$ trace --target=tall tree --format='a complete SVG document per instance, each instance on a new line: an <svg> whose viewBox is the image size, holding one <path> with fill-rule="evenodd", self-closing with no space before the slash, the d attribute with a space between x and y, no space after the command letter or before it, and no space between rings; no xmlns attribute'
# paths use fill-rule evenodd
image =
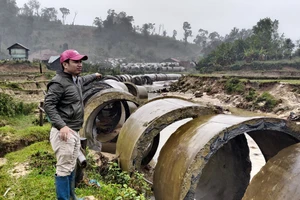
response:
<svg viewBox="0 0 300 200"><path fill-rule="evenodd" d="M21 9L20 10L20 15L27 16L33 16L33 12L35 12L25 3Z"/></svg>
<svg viewBox="0 0 300 200"><path fill-rule="evenodd" d="M63 24L65 24L67 15L68 15L70 14L70 10L67 8L63 7L61 8L60 9L60 10L62 14Z"/></svg>
<svg viewBox="0 0 300 200"><path fill-rule="evenodd" d="M11 28L16 26L16 17L19 10L16 4L16 1L14 0L1 0L0 3L0 34L2 34L2 40L4 40L5 33L7 29Z"/></svg>
<svg viewBox="0 0 300 200"><path fill-rule="evenodd" d="M184 35L184 39L183 37L185 44L186 45L187 45L188 37L191 37L192 36L192 32L190 23L186 22L184 22L183 25Z"/></svg>
<svg viewBox="0 0 300 200"><path fill-rule="evenodd" d="M96 17L93 22L93 26L94 25L100 30L102 30L103 26L103 22L101 18L100 17Z"/></svg>
<svg viewBox="0 0 300 200"><path fill-rule="evenodd" d="M238 39L239 39L239 29L235 27L234 27L229 34L226 35L225 38L224 42L232 42Z"/></svg>
<svg viewBox="0 0 300 200"><path fill-rule="evenodd" d="M215 32L211 32L208 37L209 37L209 38L211 41L220 40L220 36L218 32L214 31Z"/></svg>
<svg viewBox="0 0 300 200"><path fill-rule="evenodd" d="M238 34L238 39L240 39L244 40L250 37L250 35L251 37L253 33L252 29L242 29Z"/></svg>
<svg viewBox="0 0 300 200"><path fill-rule="evenodd" d="M132 22L133 24L134 20L133 16L129 16L125 13L127 12L121 12L116 15L116 24L119 30L124 33L125 32L131 32L133 31L133 27Z"/></svg>
<svg viewBox="0 0 300 200"><path fill-rule="evenodd" d="M103 22L104 28L109 29L113 28L114 24L116 20L116 17L117 13L116 15L115 10L111 9L110 8L107 12L108 16L107 17Z"/></svg>
<svg viewBox="0 0 300 200"><path fill-rule="evenodd" d="M165 29L163 32L163 37L166 37L167 35L167 31Z"/></svg>
<svg viewBox="0 0 300 200"><path fill-rule="evenodd" d="M287 58L291 57L293 50L295 47L296 46L290 38L286 38L288 39L285 39L283 47L283 54L285 58Z"/></svg>
<svg viewBox="0 0 300 200"><path fill-rule="evenodd" d="M195 39L194 38L194 43L205 48L206 44L207 44L208 36L208 31L203 29L199 29L198 32L198 33Z"/></svg>
<svg viewBox="0 0 300 200"><path fill-rule="evenodd" d="M39 16L39 11L40 5L41 5L39 1L35 0L29 0L28 3L29 8L34 11L35 11L35 15L38 16Z"/></svg>
<svg viewBox="0 0 300 200"><path fill-rule="evenodd" d="M270 18L263 18L265 19L261 19L254 27L253 25L253 32L254 36L253 41L255 43L255 47L258 49L262 48L267 50L271 48L274 41L279 39L278 29L279 21L277 20L272 21Z"/></svg>
<svg viewBox="0 0 300 200"><path fill-rule="evenodd" d="M44 20L49 21L57 21L57 16L58 12L54 7L48 8L46 8L46 7L42 9L41 16Z"/></svg>
<svg viewBox="0 0 300 200"><path fill-rule="evenodd" d="M176 29L175 31L174 29L173 32L172 38L175 39L176 39L177 33Z"/></svg>
<svg viewBox="0 0 300 200"><path fill-rule="evenodd" d="M149 36L152 30L153 33L154 27L155 24L153 23L145 23L144 25L143 23L142 30L142 34L147 37L148 36Z"/></svg>

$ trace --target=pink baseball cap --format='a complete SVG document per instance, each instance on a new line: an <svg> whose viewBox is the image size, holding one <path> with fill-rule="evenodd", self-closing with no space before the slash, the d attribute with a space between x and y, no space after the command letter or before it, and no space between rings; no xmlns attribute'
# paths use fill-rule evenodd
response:
<svg viewBox="0 0 300 200"><path fill-rule="evenodd" d="M67 60L69 59L77 61L78 60L87 60L88 58L88 56L79 54L79 52L73 49L68 49L70 50L67 50L62 53L61 52L60 59L60 63L62 63Z"/></svg>

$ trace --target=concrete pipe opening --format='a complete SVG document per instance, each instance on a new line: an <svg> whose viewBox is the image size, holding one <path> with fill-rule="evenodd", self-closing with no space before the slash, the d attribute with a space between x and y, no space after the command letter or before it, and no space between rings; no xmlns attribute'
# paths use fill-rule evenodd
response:
<svg viewBox="0 0 300 200"><path fill-rule="evenodd" d="M143 86L136 85L130 82L124 82L124 83L128 89L129 93L130 93L138 98L142 100L148 100L148 94L147 89Z"/></svg>
<svg viewBox="0 0 300 200"><path fill-rule="evenodd" d="M91 149L100 150L101 146L102 145L98 142L102 142L104 147L106 143L115 143L119 133L120 128L133 111L132 104L137 108L139 104L138 99L129 93L115 88L105 90L101 91L92 96L88 101L85 106L83 127L80 131L80 135L88 140L88 145ZM109 153L115 153L115 144L110 147Z"/></svg>
<svg viewBox="0 0 300 200"><path fill-rule="evenodd" d="M122 127L118 139L116 152L119 157L119 161L122 169L126 171L140 170L142 165L146 165L154 156L158 146L160 132L166 127L177 121L188 118L194 118L202 115L213 114L216 112L213 108L199 105L182 98L176 97L160 97L152 100L140 107L128 118Z"/></svg>
<svg viewBox="0 0 300 200"><path fill-rule="evenodd" d="M263 199L268 200L298 200L300 196L300 187L299 183L300 177L300 143L297 143L286 148L282 150L276 155L270 159L267 163L257 174L252 180L245 193L243 200Z"/></svg>
<svg viewBox="0 0 300 200"><path fill-rule="evenodd" d="M125 116L129 114L125 113L125 109L122 101L112 101L110 102L106 102L108 103L102 105L101 108L96 116L94 120L93 129L93 133L91 134L95 135L97 140L103 143L104 142L108 142L112 140L118 135L118 130L114 131L115 129L119 129L124 124L125 120Z"/></svg>
<svg viewBox="0 0 300 200"><path fill-rule="evenodd" d="M300 129L294 124L282 119L272 118L248 118L229 115L218 115L216 116L201 116L183 125L173 133L162 149L154 172L154 180L153 184L154 188L155 199L160 200L201 199L201 200L224 199L233 200L242 198L250 180L251 164L249 158L249 148L244 133L249 134L258 145L266 161L276 155L280 150L299 142Z"/></svg>

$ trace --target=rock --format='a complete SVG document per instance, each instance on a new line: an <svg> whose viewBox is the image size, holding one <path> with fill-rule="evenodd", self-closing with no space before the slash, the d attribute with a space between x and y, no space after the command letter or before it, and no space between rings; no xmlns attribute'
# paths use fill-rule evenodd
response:
<svg viewBox="0 0 300 200"><path fill-rule="evenodd" d="M100 174L106 173L107 170L109 166L108 167L108 163L112 162L116 162L118 157L116 154L112 154L104 152L95 151L93 150L89 150L89 156L91 156L95 163L99 168Z"/></svg>
<svg viewBox="0 0 300 200"><path fill-rule="evenodd" d="M0 167L6 164L7 163L7 159L5 158L0 158Z"/></svg>
<svg viewBox="0 0 300 200"><path fill-rule="evenodd" d="M199 98L203 96L203 92L197 91L194 93L194 96L197 98Z"/></svg>

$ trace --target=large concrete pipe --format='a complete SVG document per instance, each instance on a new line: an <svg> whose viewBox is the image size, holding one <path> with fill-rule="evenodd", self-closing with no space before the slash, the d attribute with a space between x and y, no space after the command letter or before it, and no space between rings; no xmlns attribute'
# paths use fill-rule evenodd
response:
<svg viewBox="0 0 300 200"><path fill-rule="evenodd" d="M300 128L294 124L282 119L272 118L252 118L240 117L229 115L218 115L216 116L201 116L188 122L175 131L168 140L161 150L155 169L153 186L156 200L180 200L184 199L189 200L212 200L216 199L237 200L242 199L250 179L251 164L249 158L249 149L244 134L247 133L258 145L266 161L273 157L281 150L300 141Z"/></svg>
<svg viewBox="0 0 300 200"><path fill-rule="evenodd" d="M102 81L106 83L109 85L114 88L126 91L128 92L128 89L126 85L122 82L116 81L111 79L107 79L107 80Z"/></svg>
<svg viewBox="0 0 300 200"><path fill-rule="evenodd" d="M258 200L262 199L267 200L300 200L300 186L299 182L300 178L300 143L297 143L282 150L276 155L269 160L254 177L249 185L243 198L243 200Z"/></svg>
<svg viewBox="0 0 300 200"><path fill-rule="evenodd" d="M153 82L157 81L157 75L155 74L145 74L145 76L149 77L152 81Z"/></svg>
<svg viewBox="0 0 300 200"><path fill-rule="evenodd" d="M168 80L167 77L167 75L165 74L156 74L157 78L157 81L164 81Z"/></svg>
<svg viewBox="0 0 300 200"><path fill-rule="evenodd" d="M152 85L153 83L153 81L149 76L145 75L143 77L145 81L145 84L148 85Z"/></svg>
<svg viewBox="0 0 300 200"><path fill-rule="evenodd" d="M83 87L83 100L85 105L87 101L95 94L103 90L108 89L113 87L107 83L106 83L102 81L95 81L93 82L88 84Z"/></svg>
<svg viewBox="0 0 300 200"><path fill-rule="evenodd" d="M185 99L177 97L163 97L150 101L141 107L140 107L127 119L120 131L119 137L118 137L116 153L119 157L122 170L131 171L135 169L140 169L141 165L145 165L149 163L153 157L157 149L160 131L176 121L188 118L194 118L203 115L211 114L215 113L215 109L202 106L191 102Z"/></svg>
<svg viewBox="0 0 300 200"><path fill-rule="evenodd" d="M124 82L124 83L126 86L129 92L130 93L138 98L142 100L148 100L148 94L147 89L143 86L136 85L130 82Z"/></svg>
<svg viewBox="0 0 300 200"><path fill-rule="evenodd" d="M182 74L165 74L167 75L167 79L170 80L177 80L183 76Z"/></svg>
<svg viewBox="0 0 300 200"><path fill-rule="evenodd" d="M137 107L139 106L138 99L131 94L123 90L116 88L109 89L103 90L93 95L85 104L84 119L83 127L80 132L80 136L87 138L88 142L88 146L93 149L99 150L100 142L108 142L117 137L119 131L115 130L121 127L126 120L131 114L132 110L128 104L131 102Z"/></svg>

